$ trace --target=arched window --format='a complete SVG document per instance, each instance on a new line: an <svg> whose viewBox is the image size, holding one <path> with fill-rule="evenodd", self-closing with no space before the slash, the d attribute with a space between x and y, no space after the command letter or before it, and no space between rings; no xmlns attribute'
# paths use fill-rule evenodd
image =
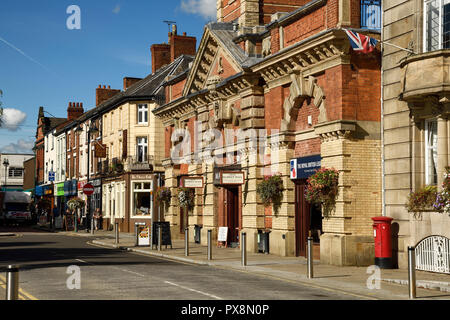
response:
<svg viewBox="0 0 450 320"><path fill-rule="evenodd" d="M424 52L450 48L450 0L424 0Z"/></svg>

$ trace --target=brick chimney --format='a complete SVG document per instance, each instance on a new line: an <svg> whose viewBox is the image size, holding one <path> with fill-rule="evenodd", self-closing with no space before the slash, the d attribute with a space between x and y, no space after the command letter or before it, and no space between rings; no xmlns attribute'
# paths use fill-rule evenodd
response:
<svg viewBox="0 0 450 320"><path fill-rule="evenodd" d="M185 32L183 32L183 35L177 35L177 30L176 25L172 25L172 31L168 35L169 39L170 51L170 56L172 63L175 59L184 54L189 55L196 55L196 38L194 37L187 36Z"/></svg>
<svg viewBox="0 0 450 320"><path fill-rule="evenodd" d="M73 120L79 117L84 113L83 104L83 103L76 102L78 103L73 102L69 102L68 108L67 111L67 119L69 120Z"/></svg>
<svg viewBox="0 0 450 320"><path fill-rule="evenodd" d="M120 89L111 89L109 85L108 85L107 89L105 85L103 85L103 88L100 84L98 88L96 88L96 106L98 106L105 101L109 99L115 95L121 92Z"/></svg>
<svg viewBox="0 0 450 320"><path fill-rule="evenodd" d="M169 44L154 44L151 46L152 62L152 73L154 73L160 68L165 65L169 64L181 55L185 54L188 55L196 55L196 38L194 37L187 36L185 32L181 35L177 35L176 25L172 25L172 32L168 33Z"/></svg>
<svg viewBox="0 0 450 320"><path fill-rule="evenodd" d="M123 89L124 91L131 86L136 83L143 79L142 78L124 77L123 80Z"/></svg>
<svg viewBox="0 0 450 320"><path fill-rule="evenodd" d="M153 44L151 47L152 72L153 74L160 68L165 65L170 63L171 62L170 55L170 45L166 44Z"/></svg>

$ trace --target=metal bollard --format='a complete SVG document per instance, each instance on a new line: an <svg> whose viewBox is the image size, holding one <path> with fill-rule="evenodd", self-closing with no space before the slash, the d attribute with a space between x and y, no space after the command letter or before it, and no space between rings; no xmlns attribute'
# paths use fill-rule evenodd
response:
<svg viewBox="0 0 450 320"><path fill-rule="evenodd" d="M162 227L161 223L158 227L158 251L161 251L162 235Z"/></svg>
<svg viewBox="0 0 450 320"><path fill-rule="evenodd" d="M246 266L247 264L247 260L246 243L246 233L244 232L242 232L241 239L241 262L242 266Z"/></svg>
<svg viewBox="0 0 450 320"><path fill-rule="evenodd" d="M7 269L7 282L6 284L7 288L6 293L6 300L18 300L19 298L19 266L9 265Z"/></svg>
<svg viewBox="0 0 450 320"><path fill-rule="evenodd" d="M118 229L119 223L115 222L115 245L117 246L119 243L119 227Z"/></svg>
<svg viewBox="0 0 450 320"><path fill-rule="evenodd" d="M212 230L208 230L207 237L208 246L207 253L208 260L212 260L212 239L211 241L212 234Z"/></svg>
<svg viewBox="0 0 450 320"><path fill-rule="evenodd" d="M189 256L189 228L185 228L185 256Z"/></svg>
<svg viewBox="0 0 450 320"><path fill-rule="evenodd" d="M416 289L415 262L415 248L409 245L408 250L408 273L409 293L409 298L411 299L415 299L416 297Z"/></svg>
<svg viewBox="0 0 450 320"><path fill-rule="evenodd" d="M312 237L308 237L307 240L307 262L308 274L308 278L311 279L313 278L313 239Z"/></svg>
<svg viewBox="0 0 450 320"><path fill-rule="evenodd" d="M78 220L77 222L78 215L76 211L74 214L74 231L77 232L78 232Z"/></svg>
<svg viewBox="0 0 450 320"><path fill-rule="evenodd" d="M135 241L135 247L139 246L138 245L138 234L137 227L138 229L136 222L134 227Z"/></svg>

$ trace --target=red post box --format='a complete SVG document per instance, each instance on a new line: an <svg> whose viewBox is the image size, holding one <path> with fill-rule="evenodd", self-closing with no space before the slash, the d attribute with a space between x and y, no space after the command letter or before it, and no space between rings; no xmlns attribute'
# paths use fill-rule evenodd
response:
<svg viewBox="0 0 450 320"><path fill-rule="evenodd" d="M394 218L386 217L371 217L374 222L373 227L374 232L375 248L375 264L381 268L386 269L392 269L392 245L391 226L391 222Z"/></svg>

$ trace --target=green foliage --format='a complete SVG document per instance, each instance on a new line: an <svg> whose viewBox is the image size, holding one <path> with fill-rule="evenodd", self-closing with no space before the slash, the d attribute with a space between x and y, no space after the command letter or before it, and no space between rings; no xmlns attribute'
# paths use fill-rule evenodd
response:
<svg viewBox="0 0 450 320"><path fill-rule="evenodd" d="M189 211L193 209L194 205L195 192L194 189L181 187L183 188L178 188L178 198L180 205L180 206L186 208L188 212Z"/></svg>
<svg viewBox="0 0 450 320"><path fill-rule="evenodd" d="M327 219L335 208L335 202L338 192L339 171L333 168L330 169L326 168L321 168L308 178L307 185L308 183L305 193L305 197L308 202L315 204L321 204L323 209L323 216Z"/></svg>
<svg viewBox="0 0 450 320"><path fill-rule="evenodd" d="M77 197L68 201L67 204L68 208L72 211L74 211L77 209L83 208L85 205L85 201Z"/></svg>
<svg viewBox="0 0 450 320"><path fill-rule="evenodd" d="M436 200L437 194L437 186L425 186L409 194L407 202L405 206L408 212L412 212L415 215L419 214L420 212L433 210L433 206Z"/></svg>
<svg viewBox="0 0 450 320"><path fill-rule="evenodd" d="M272 204L274 209L274 213L277 214L281 205L282 198L284 189L282 180L280 175L275 175L273 176L267 177L258 185L256 190L264 205L267 207Z"/></svg>

